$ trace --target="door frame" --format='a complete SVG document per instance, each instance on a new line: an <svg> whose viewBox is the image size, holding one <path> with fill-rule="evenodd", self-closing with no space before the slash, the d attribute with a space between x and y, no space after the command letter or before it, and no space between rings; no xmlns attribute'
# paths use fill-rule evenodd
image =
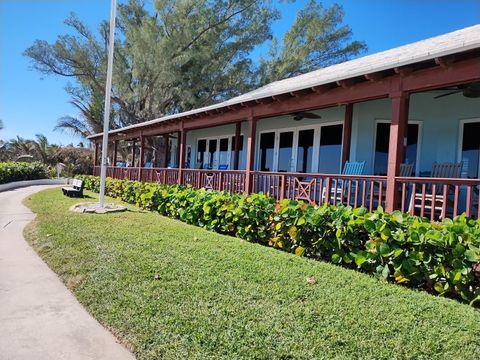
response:
<svg viewBox="0 0 480 360"><path fill-rule="evenodd" d="M468 118L466 119L459 119L459 130L458 134L457 153L457 161L462 161L462 147L463 143L464 125L468 123L476 123L476 122L480 123L480 118ZM478 178L480 178L480 157L479 155L478 172Z"/></svg>
<svg viewBox="0 0 480 360"><path fill-rule="evenodd" d="M208 153L210 140L215 140L217 141L215 154L214 159L214 165L216 162L216 167L212 170L218 170L219 163L220 145L220 139L228 139L228 143L227 158L228 169L232 168L231 167L231 156L232 138L235 135L225 134L227 135L222 135L207 137L199 137L195 139L195 160L197 159L198 153L198 141L202 140L206 140L206 149ZM203 168L204 163L201 167Z"/></svg>
<svg viewBox="0 0 480 360"><path fill-rule="evenodd" d="M281 128L271 129L258 131L256 144L256 156L255 158L256 162L255 169L259 170L261 161L260 146L261 135L265 133L274 133L274 149L272 172L278 172L279 143L280 133L293 131L292 156L290 160L290 172L297 172L297 164L298 146L299 132L303 130L314 130L314 137L311 169L313 174L318 172L318 164L320 153L320 140L322 127L336 125L342 125L342 140L339 167L341 173L341 162L343 147L343 143L344 121L340 120L335 120L317 124L303 125Z"/></svg>

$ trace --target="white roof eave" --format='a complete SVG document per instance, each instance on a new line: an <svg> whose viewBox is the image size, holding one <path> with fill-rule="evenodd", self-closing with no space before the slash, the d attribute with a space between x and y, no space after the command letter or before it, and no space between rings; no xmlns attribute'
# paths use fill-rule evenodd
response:
<svg viewBox="0 0 480 360"><path fill-rule="evenodd" d="M480 47L480 25L475 25L467 28L381 52L369 55L290 78L277 81L266 85L250 92L233 98L220 103L176 114L170 115L110 131L109 133L113 134L151 125L179 118L246 102L297 91L334 82L407 65L474 49ZM98 133L87 138L95 138L104 134Z"/></svg>

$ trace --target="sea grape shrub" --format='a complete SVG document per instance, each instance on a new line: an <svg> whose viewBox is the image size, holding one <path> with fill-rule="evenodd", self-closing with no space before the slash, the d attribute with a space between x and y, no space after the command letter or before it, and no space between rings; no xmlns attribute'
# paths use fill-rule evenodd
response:
<svg viewBox="0 0 480 360"><path fill-rule="evenodd" d="M381 207L370 213L366 208L354 208L342 205L313 205L300 201L286 199L278 202L264 194L238 194L194 188L190 186L166 185L125 180L106 179L106 191L108 195L138 206L209 230L274 247L301 256L319 259L374 275L382 279L416 288L424 289L432 293L457 298L476 306L480 305L480 220L469 219L463 214L453 219L445 219L441 222L432 223L427 219L395 211L387 214ZM87 189L99 192L98 176L81 176Z"/></svg>

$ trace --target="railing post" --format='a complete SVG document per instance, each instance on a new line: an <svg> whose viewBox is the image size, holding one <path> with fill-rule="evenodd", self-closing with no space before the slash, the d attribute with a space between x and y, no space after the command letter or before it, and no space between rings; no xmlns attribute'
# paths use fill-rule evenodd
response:
<svg viewBox="0 0 480 360"><path fill-rule="evenodd" d="M323 201L324 204L330 202L331 190L331 184L330 177L326 177L325 182L325 197ZM335 194L334 196L336 196Z"/></svg>
<svg viewBox="0 0 480 360"><path fill-rule="evenodd" d="M218 182L218 190L221 191L222 191L222 172L220 172L219 171L217 180Z"/></svg>
<svg viewBox="0 0 480 360"><path fill-rule="evenodd" d="M404 140L408 123L408 94L402 90L394 93L390 94L392 111L390 130L387 177L386 200L386 211L391 212L398 208L398 204L399 196L395 178L399 171L400 165L403 160L404 144Z"/></svg>
<svg viewBox="0 0 480 360"><path fill-rule="evenodd" d="M280 200L282 200L284 199L285 191L285 179L286 179L285 175L283 175L281 176L280 193Z"/></svg>
<svg viewBox="0 0 480 360"><path fill-rule="evenodd" d="M255 149L256 127L256 119L251 115L248 120L249 126L248 138L247 145L247 152L246 171L246 175L245 190L247 194L251 193L253 186L253 178L252 178L254 167Z"/></svg>

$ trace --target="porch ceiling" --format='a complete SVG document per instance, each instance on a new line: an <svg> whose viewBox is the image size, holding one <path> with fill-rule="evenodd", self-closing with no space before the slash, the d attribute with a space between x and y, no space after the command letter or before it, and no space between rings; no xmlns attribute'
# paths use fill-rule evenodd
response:
<svg viewBox="0 0 480 360"><path fill-rule="evenodd" d="M128 139L142 135L151 135L179 131L182 127L187 130L196 128L213 126L247 119L251 117L263 118L275 116L297 111L309 110L385 97L400 91L410 92L458 84L480 80L480 24L464 29L335 65L295 77L274 82L263 87L221 103L133 125L109 132L113 139ZM88 137L94 141L99 140L103 134L99 133Z"/></svg>

